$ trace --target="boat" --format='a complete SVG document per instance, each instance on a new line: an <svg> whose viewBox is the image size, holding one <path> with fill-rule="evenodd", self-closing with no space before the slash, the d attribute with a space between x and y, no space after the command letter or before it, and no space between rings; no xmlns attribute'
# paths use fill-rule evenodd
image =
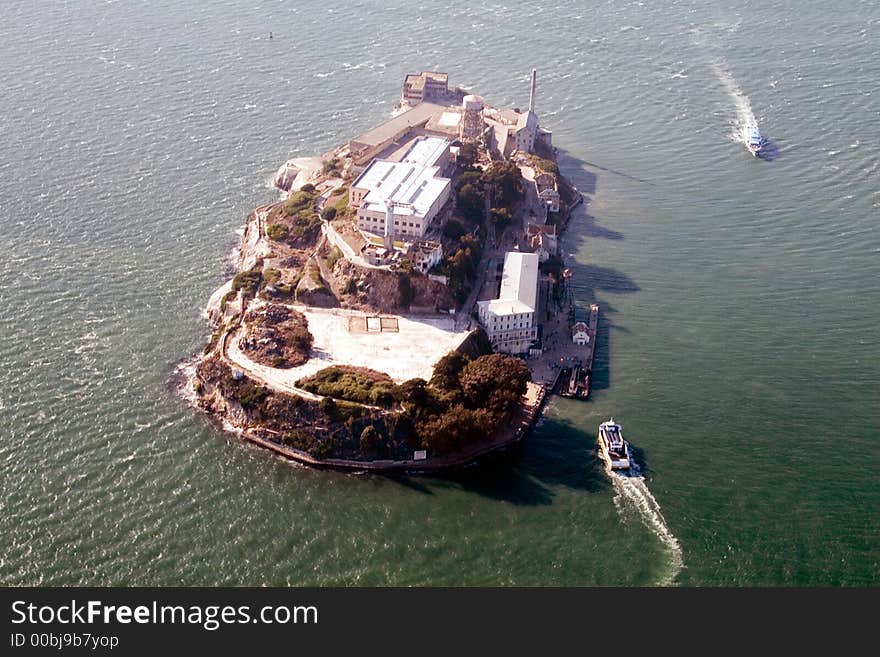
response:
<svg viewBox="0 0 880 657"><path fill-rule="evenodd" d="M747 127L747 134L746 145L748 150L753 156L757 156L763 148L764 144L764 140L760 133L758 126L755 123Z"/></svg>
<svg viewBox="0 0 880 657"><path fill-rule="evenodd" d="M620 470L629 471L631 467L629 444L623 437L621 424L615 422L613 418L600 424L597 438L599 458L603 460L608 471Z"/></svg>

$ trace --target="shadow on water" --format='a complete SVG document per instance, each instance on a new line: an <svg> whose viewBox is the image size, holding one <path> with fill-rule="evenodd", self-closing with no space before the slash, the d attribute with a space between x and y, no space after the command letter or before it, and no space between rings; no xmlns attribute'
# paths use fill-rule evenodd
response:
<svg viewBox="0 0 880 657"><path fill-rule="evenodd" d="M419 493L433 495L436 488L458 488L494 500L528 506L553 504L555 489L561 487L594 493L610 489L611 484L595 452L594 437L584 430L558 419L545 419L525 441L504 452L486 456L471 466L440 475L432 475L427 479L411 476L388 476L388 480Z"/></svg>
<svg viewBox="0 0 880 657"><path fill-rule="evenodd" d="M598 303L600 310L598 332L590 387L594 390L603 390L610 387L610 344L612 331L626 331L625 327L614 325L613 318L616 311L611 304L598 298L598 293L626 294L638 292L640 288L631 277L620 271L591 263L583 263L569 258L566 264L572 271L575 302L585 313L591 303ZM598 175L585 167L598 168L637 182L649 184L641 179L574 158L565 151L559 150L557 154L561 169L566 177L581 193L583 201L571 214L563 242L565 248L570 252L579 253L587 247L596 247L588 244L589 240L623 240L625 235L617 231L604 227L590 211L591 198L586 193L596 194Z"/></svg>
<svg viewBox="0 0 880 657"><path fill-rule="evenodd" d="M589 176L593 176L593 184L597 175L583 169L584 165L585 166L621 177L631 181L653 186L652 182L596 163L578 159L571 156L568 152L563 149L557 148L557 158L560 165L565 171L568 178L577 187L583 192L591 194L595 193L595 185L582 184L579 181L587 182ZM580 169L581 173L574 171L575 167Z"/></svg>
<svg viewBox="0 0 880 657"><path fill-rule="evenodd" d="M595 455L594 438L582 429L557 419L546 419L532 433L525 442L506 452L484 460L478 465L449 475L437 480L441 486L455 486L488 498L520 505L550 505L553 501L555 488L561 487L594 493L609 489L611 484Z"/></svg>

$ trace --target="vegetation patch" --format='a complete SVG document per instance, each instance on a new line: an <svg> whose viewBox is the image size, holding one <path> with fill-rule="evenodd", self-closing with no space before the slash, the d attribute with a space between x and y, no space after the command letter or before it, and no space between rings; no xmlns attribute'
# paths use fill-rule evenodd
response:
<svg viewBox="0 0 880 657"><path fill-rule="evenodd" d="M316 394L337 399L389 408L393 405L397 392L397 387L388 375L371 369L351 366L332 366L319 371L315 374L297 381L297 386Z"/></svg>
<svg viewBox="0 0 880 657"><path fill-rule="evenodd" d="M459 451L481 441L487 440L506 424L518 408L531 375L522 359L501 354L484 355L472 360L467 356L453 351L437 363L430 383L420 379L413 379L400 385L398 396L412 425L414 434L422 447L431 451L433 456Z"/></svg>
<svg viewBox="0 0 880 657"><path fill-rule="evenodd" d="M315 205L318 196L312 185L308 184L289 196L281 206L280 211L273 215L273 220L267 227L267 234L271 239L284 242L294 247L301 247L313 243L320 231L321 219L316 210Z"/></svg>
<svg viewBox="0 0 880 657"><path fill-rule="evenodd" d="M559 175L559 169L557 163L547 159L542 158L533 154L531 158L533 167L542 172L551 173L555 175Z"/></svg>
<svg viewBox="0 0 880 657"><path fill-rule="evenodd" d="M308 322L304 315L286 306L278 304L269 304L248 311L244 318L247 329L246 335L241 338L239 345L249 358L259 363L278 368L290 368L303 364L308 360L313 341L313 337L308 329Z"/></svg>
<svg viewBox="0 0 880 657"><path fill-rule="evenodd" d="M289 230L288 226L282 223L275 222L268 225L266 229L266 232L269 238L276 241L283 241L289 236Z"/></svg>
<svg viewBox="0 0 880 657"><path fill-rule="evenodd" d="M225 310L226 302L234 298L241 290L245 299L249 300L254 298L259 290L263 280L261 261L250 270L239 272L233 279L231 288L224 298L220 309Z"/></svg>
<svg viewBox="0 0 880 657"><path fill-rule="evenodd" d="M482 246L473 235L466 233L460 237L457 244L451 252L437 268L438 272L448 277L449 281L448 286L451 293L459 303L463 302L468 295L478 272L478 268L482 254Z"/></svg>

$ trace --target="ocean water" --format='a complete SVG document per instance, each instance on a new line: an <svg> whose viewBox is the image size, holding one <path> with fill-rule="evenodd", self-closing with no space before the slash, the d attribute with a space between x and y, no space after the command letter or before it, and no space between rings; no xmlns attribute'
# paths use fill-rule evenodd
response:
<svg viewBox="0 0 880 657"><path fill-rule="evenodd" d="M514 2L338 3L220 0L196 3L7 0L0 23L0 209L0 372L0 584L525 585L877 585L880 581L880 184L880 7L877 2ZM498 106L525 106L530 68L538 68L537 113L561 150L562 169L588 197L562 243L573 264L578 300L602 305L595 394L589 402L554 399L526 445L456 479L351 476L298 468L226 435L180 397L178 370L200 350L210 331L201 312L211 292L230 274L229 252L250 208L274 197L266 182L285 158L323 152L388 116L406 73L438 68ZM596 463L593 444L597 424L613 414L638 450L642 478L609 480ZM754 117L772 144L767 160L753 160L742 145L742 125Z"/></svg>

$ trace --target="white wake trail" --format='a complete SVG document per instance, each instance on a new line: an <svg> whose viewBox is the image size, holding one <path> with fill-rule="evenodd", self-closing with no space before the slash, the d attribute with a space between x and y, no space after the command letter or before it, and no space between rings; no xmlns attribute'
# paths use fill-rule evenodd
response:
<svg viewBox="0 0 880 657"><path fill-rule="evenodd" d="M757 120L752 109L750 101L735 79L719 60L712 62L712 67L718 79L722 84L734 103L737 115L735 120L732 124L732 131L729 136L734 142L746 143L748 138L748 130L750 126L757 126Z"/></svg>
<svg viewBox="0 0 880 657"><path fill-rule="evenodd" d="M620 501L624 500L630 503L638 512L643 522L663 543L670 555L670 566L668 574L657 584L663 586L668 586L674 583L675 579L683 567L683 559L682 550L679 542L669 529L661 512L659 504L650 492L643 477L637 474L627 475L612 473L611 478L616 492L615 503L619 511L623 511Z"/></svg>

